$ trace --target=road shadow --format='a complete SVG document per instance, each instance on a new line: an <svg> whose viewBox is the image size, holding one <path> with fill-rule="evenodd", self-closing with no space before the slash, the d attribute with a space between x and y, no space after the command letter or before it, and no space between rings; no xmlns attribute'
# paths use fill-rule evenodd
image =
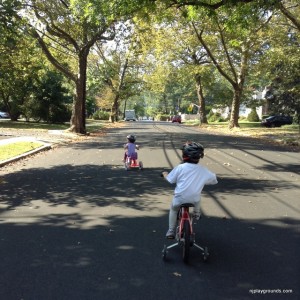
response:
<svg viewBox="0 0 300 300"><path fill-rule="evenodd" d="M126 171L122 165L83 165L77 166L66 164L46 169L42 168L33 168L24 170L3 176L2 179L5 183L5 188L2 189L0 198L2 204L9 206L5 209L12 209L22 205L34 205L34 201L38 199L53 206L58 206L63 204L70 207L77 207L83 200L89 204L102 207L112 205L122 206L142 210L151 209L146 202L140 201L141 197L151 198L152 194L164 194L167 192L165 187L156 183L163 180L160 179L161 170L148 168L141 171L137 169Z"/></svg>
<svg viewBox="0 0 300 300"><path fill-rule="evenodd" d="M125 171L123 165L80 165L76 166L68 164L48 168L32 168L9 174L2 176L3 183L0 199L5 208L1 208L0 212L26 205L31 207L35 207L35 200L40 200L54 207L62 205L69 207L78 207L82 201L91 205L98 207L103 207L113 205L121 207L130 207L134 209L145 210L151 210L151 203L140 201L142 199L150 199L155 195L171 195L173 187L162 180L160 176L162 168L146 168L141 171L137 169L133 169L129 171ZM218 200L218 195L235 195L246 196L255 191L255 197L260 197L266 193L278 189L296 189L297 185L290 181L265 180L257 179L248 179L222 176L218 178L219 183L215 186L206 186L204 190L212 197Z"/></svg>
<svg viewBox="0 0 300 300"><path fill-rule="evenodd" d="M126 299L199 299L199 295L205 299L219 299L223 300L236 299L253 300L252 290L260 289L279 290L293 290L287 295L276 295L280 299L299 299L299 256L297 251L299 244L297 229L300 221L292 219L282 219L258 221L246 221L208 217L203 218L195 227L197 243L209 247L210 254L209 261L204 263L197 248L191 248L189 265L185 265L181 258L180 248L171 249L168 254L166 263L162 260L161 251L165 242L164 237L167 215L152 217L140 217L118 216L112 217L98 216L105 219L107 224L84 228L85 219L79 213L73 217L77 224L70 222L71 215L55 214L46 215L31 224L2 223L0 228L1 244L0 252L1 258L1 269L0 298L13 300L26 299L62 300L67 299ZM266 294L263 299L274 299L274 294Z"/></svg>
<svg viewBox="0 0 300 300"><path fill-rule="evenodd" d="M1 200L1 219L0 235L1 243L0 254L2 258L1 267L0 299L64 299L176 299L180 298L197 299L201 293L206 299L253 299L252 290L260 289L279 290L292 290L287 299L296 299L299 295L299 256L297 250L299 246L299 220L287 218L256 220L239 220L232 217L222 218L205 216L195 227L197 243L208 246L211 255L208 263L204 263L200 254L196 248L191 249L190 265L186 265L182 262L180 248L169 250L167 262L163 262L161 252L164 244L169 243L163 238L167 227L168 205L159 203L158 195L170 195L172 188L162 181L157 168L128 172L114 165L97 166L93 165L77 166L63 165L47 169L29 169L4 176L5 187L2 191ZM227 193L246 195L255 187L258 195L270 190L274 185L273 181L242 180L238 178L222 178L218 186L205 188L205 195L221 205L220 196ZM77 208L76 213L72 210L67 213L55 213L51 210L35 215L33 211L41 209L41 203L53 208ZM106 214L104 210L110 207L121 210L129 209L134 212L129 215L122 213ZM18 206L29 209L31 214L27 217L18 213ZM157 216L149 217L146 213L158 211ZM14 217L5 217L7 211L15 213ZM266 299L274 299L274 294L264 295Z"/></svg>

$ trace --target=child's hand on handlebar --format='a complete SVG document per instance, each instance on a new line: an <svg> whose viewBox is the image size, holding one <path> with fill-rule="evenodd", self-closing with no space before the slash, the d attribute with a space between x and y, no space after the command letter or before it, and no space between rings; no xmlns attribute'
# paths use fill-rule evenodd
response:
<svg viewBox="0 0 300 300"><path fill-rule="evenodd" d="M165 178L168 174L168 172L164 171L160 174L162 175L160 176Z"/></svg>

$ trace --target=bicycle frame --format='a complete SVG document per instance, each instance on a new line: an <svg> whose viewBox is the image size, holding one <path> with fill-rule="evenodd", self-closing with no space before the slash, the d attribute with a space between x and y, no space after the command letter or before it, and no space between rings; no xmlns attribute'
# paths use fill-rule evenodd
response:
<svg viewBox="0 0 300 300"><path fill-rule="evenodd" d="M178 246L182 247L183 251L183 259L186 264L189 260L189 249L192 245L199 249L202 253L204 261L206 261L209 255L207 247L202 247L195 242L195 234L193 230L193 226L191 217L189 213L189 207L193 207L194 205L190 203L185 203L180 206L177 217L178 221L178 224L176 232L176 238L177 242L168 246L164 245L163 252L162 250L163 255L163 259L165 260L169 249L174 248L172 247ZM184 226L188 223L188 227Z"/></svg>
<svg viewBox="0 0 300 300"><path fill-rule="evenodd" d="M189 207L187 206L181 206L178 212L179 227L178 236L177 240L182 238L183 236L183 234L184 222L187 221L189 222L190 234L193 235L193 228L189 212Z"/></svg>

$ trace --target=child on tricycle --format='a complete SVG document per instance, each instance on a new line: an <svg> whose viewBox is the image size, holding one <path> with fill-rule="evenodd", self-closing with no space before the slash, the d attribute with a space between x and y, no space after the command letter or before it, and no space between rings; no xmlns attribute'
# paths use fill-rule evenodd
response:
<svg viewBox="0 0 300 300"><path fill-rule="evenodd" d="M137 150L139 150L139 145L135 144L136 139L134 135L133 136L132 134L127 136L127 143L125 144L124 145L125 152L123 161L125 164L125 169L128 170L131 168L136 168L137 166L141 171L143 167L142 162L138 162L138 155L136 151Z"/></svg>

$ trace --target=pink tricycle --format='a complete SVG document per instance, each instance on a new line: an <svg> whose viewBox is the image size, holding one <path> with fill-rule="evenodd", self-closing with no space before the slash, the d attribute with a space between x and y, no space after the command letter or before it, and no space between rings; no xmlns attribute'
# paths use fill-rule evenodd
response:
<svg viewBox="0 0 300 300"><path fill-rule="evenodd" d="M125 162L125 169L128 170L132 169L133 168L138 168L139 170L143 170L143 165L142 161L138 161L138 157L137 152L134 153L130 155L132 156L127 156Z"/></svg>

